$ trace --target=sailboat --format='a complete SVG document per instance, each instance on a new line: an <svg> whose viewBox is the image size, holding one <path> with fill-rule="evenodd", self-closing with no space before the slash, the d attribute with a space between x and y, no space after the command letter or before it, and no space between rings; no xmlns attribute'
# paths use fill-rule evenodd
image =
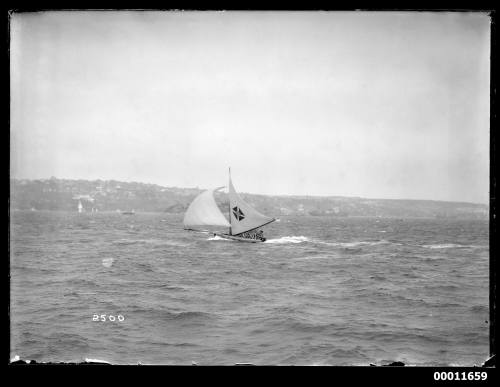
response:
<svg viewBox="0 0 500 387"><path fill-rule="evenodd" d="M266 225L275 221L276 219L260 213L241 198L236 191L231 180L230 169L229 172L229 222L217 206L214 197L214 193L226 187L220 187L204 191L195 198L188 208L185 214L183 223L186 230L195 231L202 231L198 229L201 226L228 227L228 233L216 232L213 235L228 239L253 243L265 241L265 238L255 236L252 232Z"/></svg>
<svg viewBox="0 0 500 387"><path fill-rule="evenodd" d="M81 201L79 201L78 206L78 212L81 213L82 213L83 209L83 207Z"/></svg>

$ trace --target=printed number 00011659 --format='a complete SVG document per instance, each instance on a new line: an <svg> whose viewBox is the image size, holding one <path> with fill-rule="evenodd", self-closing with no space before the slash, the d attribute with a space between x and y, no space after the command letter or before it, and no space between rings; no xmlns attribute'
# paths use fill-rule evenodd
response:
<svg viewBox="0 0 500 387"><path fill-rule="evenodd" d="M463 380L463 381L467 380L471 381L486 380L488 375L486 371L455 372L434 372L434 380L440 380L444 381L449 380Z"/></svg>

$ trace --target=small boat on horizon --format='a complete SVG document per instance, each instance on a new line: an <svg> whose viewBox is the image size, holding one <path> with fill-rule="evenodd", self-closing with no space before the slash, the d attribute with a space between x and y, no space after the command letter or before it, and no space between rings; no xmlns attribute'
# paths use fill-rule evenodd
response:
<svg viewBox="0 0 500 387"><path fill-rule="evenodd" d="M218 232L213 232L214 235L222 238L246 242L264 242L263 232L258 230L260 228L277 220L276 219L260 213L243 200L235 190L231 180L230 169L229 170L229 222L225 217L217 205L214 198L214 193L226 187L221 187L204 191L195 198L186 211L183 222L185 230L192 231L201 231L206 232L206 230L197 229L197 227L202 226L229 227L228 233Z"/></svg>
<svg viewBox="0 0 500 387"><path fill-rule="evenodd" d="M135 213L135 211L133 210L129 211L123 211L121 212L123 216L124 215L134 215Z"/></svg>

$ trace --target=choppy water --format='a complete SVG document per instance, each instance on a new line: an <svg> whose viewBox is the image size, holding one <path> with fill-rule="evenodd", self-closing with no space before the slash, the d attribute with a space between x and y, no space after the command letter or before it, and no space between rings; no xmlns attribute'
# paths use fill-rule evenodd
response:
<svg viewBox="0 0 500 387"><path fill-rule="evenodd" d="M82 214L58 212L12 212L11 217L11 356L40 361L81 361L87 357L121 364L137 364L231 364L242 362L258 364L335 365L365 365L399 361L414 365L479 365L488 357L488 222L465 220L285 217L265 229L268 242L255 244L236 242L182 230L182 215L152 214ZM93 322L93 314L122 315L125 321Z"/></svg>

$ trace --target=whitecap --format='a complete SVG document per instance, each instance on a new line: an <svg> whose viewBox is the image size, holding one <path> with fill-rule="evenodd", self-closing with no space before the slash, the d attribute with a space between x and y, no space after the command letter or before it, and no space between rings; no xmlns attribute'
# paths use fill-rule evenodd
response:
<svg viewBox="0 0 500 387"><path fill-rule="evenodd" d="M299 243L306 242L310 241L310 239L304 236L286 236L276 239L270 239L265 241L264 243L278 244L295 243Z"/></svg>
<svg viewBox="0 0 500 387"><path fill-rule="evenodd" d="M388 243L391 243L385 240L380 240L378 241L363 241L343 242L334 242L316 241L319 243L327 244L327 245L347 248L361 246L366 245L371 246Z"/></svg>
<svg viewBox="0 0 500 387"><path fill-rule="evenodd" d="M104 258L102 261L102 265L105 267L111 267L114 261L114 259L112 258Z"/></svg>
<svg viewBox="0 0 500 387"><path fill-rule="evenodd" d="M422 247L426 248L435 249L441 249L454 248L458 248L471 247L469 246L459 245L457 244L449 243L447 244L439 244L423 245Z"/></svg>
<svg viewBox="0 0 500 387"><path fill-rule="evenodd" d="M224 238L217 235L214 236L207 239L208 240L228 240Z"/></svg>

